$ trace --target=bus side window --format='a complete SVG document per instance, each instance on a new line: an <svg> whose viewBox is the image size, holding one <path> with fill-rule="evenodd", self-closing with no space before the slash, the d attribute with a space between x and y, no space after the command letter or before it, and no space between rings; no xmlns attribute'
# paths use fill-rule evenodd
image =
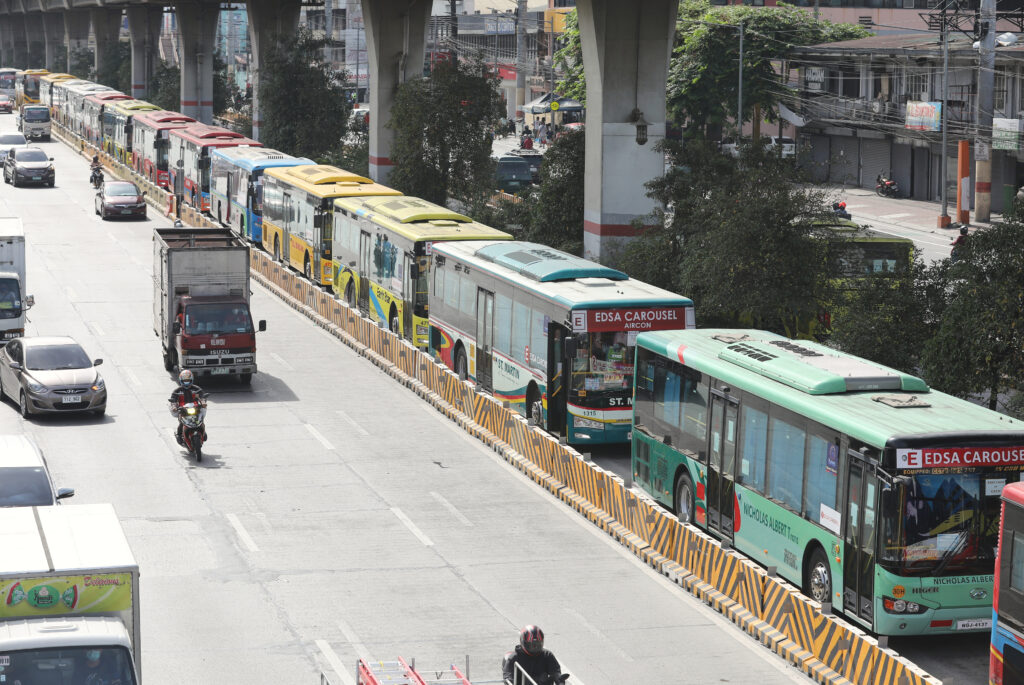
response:
<svg viewBox="0 0 1024 685"><path fill-rule="evenodd" d="M742 428L741 433L743 437L740 468L738 482L752 488L761 493L765 493L765 483L767 452L768 428L768 416L766 412L754 408L745 404L742 408Z"/></svg>
<svg viewBox="0 0 1024 685"><path fill-rule="evenodd" d="M768 496L784 504L792 510L798 512L802 510L802 494L806 436L805 431L774 416L771 420L771 434L768 476Z"/></svg>

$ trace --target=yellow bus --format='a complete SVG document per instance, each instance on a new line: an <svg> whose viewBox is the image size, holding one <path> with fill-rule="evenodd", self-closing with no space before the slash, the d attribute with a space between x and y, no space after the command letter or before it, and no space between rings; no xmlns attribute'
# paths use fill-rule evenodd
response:
<svg viewBox="0 0 1024 685"><path fill-rule="evenodd" d="M16 104L19 108L25 104L39 104L40 100L40 78L50 73L47 69L28 69L19 72L16 78Z"/></svg>
<svg viewBox="0 0 1024 685"><path fill-rule="evenodd" d="M351 307L357 306L374 320L386 322L391 330L425 349L429 343L428 290L432 247L435 242L467 240L511 240L513 236L473 220L446 208L415 197L357 197L339 198L334 201L334 226L333 289L337 297L344 297Z"/></svg>
<svg viewBox="0 0 1024 685"><path fill-rule="evenodd" d="M307 279L322 285L331 285L333 273L332 254L333 202L335 198L356 196L401 195L398 191L376 183L369 179L332 166L322 165L308 165L295 167L268 168L264 173L263 190L263 218L262 247L277 260L282 261L305 275Z"/></svg>
<svg viewBox="0 0 1024 685"><path fill-rule="evenodd" d="M64 73L49 73L40 77L39 81L40 85L39 91L40 103L50 108L51 117L55 118L56 114L53 90L54 83L71 80L78 78L70 74ZM12 97L12 101L16 98Z"/></svg>
<svg viewBox="0 0 1024 685"><path fill-rule="evenodd" d="M142 100L127 100L112 103L104 109L103 114L102 126L103 138L102 142L104 151L113 156L123 164L132 165L133 117L137 114L150 111L160 111L161 107Z"/></svg>

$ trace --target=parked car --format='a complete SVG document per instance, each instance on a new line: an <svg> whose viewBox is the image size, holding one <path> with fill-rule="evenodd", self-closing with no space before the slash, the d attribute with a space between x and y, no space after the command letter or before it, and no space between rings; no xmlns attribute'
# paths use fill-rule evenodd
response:
<svg viewBox="0 0 1024 685"><path fill-rule="evenodd" d="M0 399L6 396L17 402L20 412L25 419L34 414L86 411L102 416L106 411L107 395L104 379L94 368L102 363L102 359L91 360L79 344L69 337L21 337L10 341L0 352Z"/></svg>
<svg viewBox="0 0 1024 685"><path fill-rule="evenodd" d="M0 435L0 507L37 506L48 506L59 504L61 500L73 496L76 492L70 488L55 489L43 455L32 441L24 435Z"/></svg>
<svg viewBox="0 0 1024 685"><path fill-rule="evenodd" d="M532 172L529 162L521 156L515 155L505 155L498 159L496 173L496 184L499 189L505 192L514 194L521 191L532 183Z"/></svg>
<svg viewBox="0 0 1024 685"><path fill-rule="evenodd" d="M13 109L13 103L8 95L0 94L0 112L12 113Z"/></svg>
<svg viewBox="0 0 1024 685"><path fill-rule="evenodd" d="M145 199L146 192L140 190L136 183L124 181L107 181L100 188L96 194L95 201L95 213L105 220L114 217L140 217L145 219L147 215L147 207Z"/></svg>
<svg viewBox="0 0 1024 685"><path fill-rule="evenodd" d="M4 161L3 173L4 181L17 187L25 183L45 184L51 187L55 186L55 172L53 164L53 158L48 156L42 149L34 146L23 146L11 149Z"/></svg>
<svg viewBox="0 0 1024 685"><path fill-rule="evenodd" d="M27 145L26 137L20 133L0 133L0 163L4 162L9 152L12 148Z"/></svg>
<svg viewBox="0 0 1024 685"><path fill-rule="evenodd" d="M542 153L536 150L523 150L522 149L512 151L512 154L520 157L527 161L530 166L532 181L536 184L540 179L540 169L542 165L544 157Z"/></svg>

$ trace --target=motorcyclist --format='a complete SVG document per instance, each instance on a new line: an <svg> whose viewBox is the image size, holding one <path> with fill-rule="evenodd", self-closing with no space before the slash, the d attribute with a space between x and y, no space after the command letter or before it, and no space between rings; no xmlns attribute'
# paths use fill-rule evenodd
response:
<svg viewBox="0 0 1024 685"><path fill-rule="evenodd" d="M194 403L202 405L206 405L206 392L194 382L194 373L188 369L180 370L178 378L180 384L172 393L169 399L171 412L176 414L179 407L189 403ZM183 424L179 420L176 432L176 439L179 445L183 445ZM208 439L204 424L204 441Z"/></svg>
<svg viewBox="0 0 1024 685"><path fill-rule="evenodd" d="M951 244L951 261L956 262L959 258L959 249L966 245L969 235L968 226L961 226L958 235Z"/></svg>
<svg viewBox="0 0 1024 685"><path fill-rule="evenodd" d="M94 155L90 164L90 180L95 186L97 175L102 182L102 167L98 155Z"/></svg>
<svg viewBox="0 0 1024 685"><path fill-rule="evenodd" d="M559 663L553 654L544 648L544 636L542 630L534 625L528 625L521 630L519 644L515 646L514 652L509 653L505 656L502 667L504 680L515 685L525 685L520 675L520 680L516 680L516 663L527 673L537 685L550 685L561 682L563 677Z"/></svg>

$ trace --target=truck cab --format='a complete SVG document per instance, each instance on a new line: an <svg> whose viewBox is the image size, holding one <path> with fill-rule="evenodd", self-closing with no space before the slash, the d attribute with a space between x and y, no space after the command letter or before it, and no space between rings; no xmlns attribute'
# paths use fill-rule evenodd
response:
<svg viewBox="0 0 1024 685"><path fill-rule="evenodd" d="M0 624L0 641L3 651L0 655L0 676L5 676L2 682L29 685L48 683L86 683L92 673L99 674L98 682L119 682L123 685L137 685L130 637L120 620L108 617L83 617L70 621L59 618L7 621Z"/></svg>
<svg viewBox="0 0 1024 685"><path fill-rule="evenodd" d="M182 369L188 368L198 376L237 375L246 383L256 371L255 356L255 331L248 303L243 297L194 296L185 295L178 298L176 318L173 329L178 366ZM266 321L260 321L258 331L266 331Z"/></svg>
<svg viewBox="0 0 1024 685"><path fill-rule="evenodd" d="M49 141L51 137L51 120L49 108L44 105L22 105L17 120L17 127L27 139L41 139Z"/></svg>

